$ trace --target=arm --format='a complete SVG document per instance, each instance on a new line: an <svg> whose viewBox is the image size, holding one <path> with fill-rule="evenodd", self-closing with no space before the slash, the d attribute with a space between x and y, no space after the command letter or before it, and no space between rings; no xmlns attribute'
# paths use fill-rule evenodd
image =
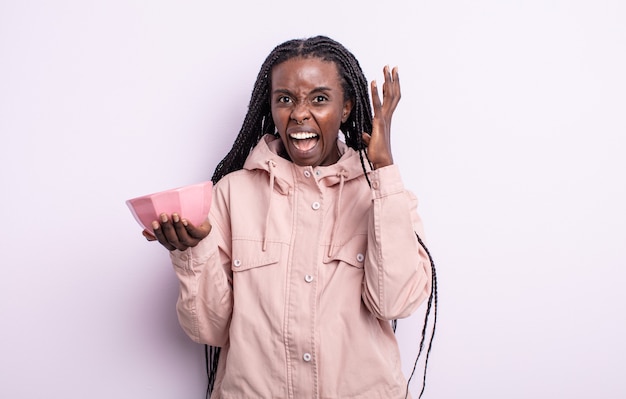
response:
<svg viewBox="0 0 626 399"><path fill-rule="evenodd" d="M383 70L384 82L382 89L382 102L375 81L371 82L372 102L374 114L371 135L363 132L363 139L367 146L368 157L375 169L371 174L373 200L368 229L368 253L365 265L365 273L363 299L370 311L380 318L389 320L409 316L429 294L431 289L431 271L428 256L417 240L416 234L423 238L422 224L417 212L417 198L405 190L397 167L393 165L391 146L391 123L393 114L401 97L398 69L385 66Z"/></svg>
<svg viewBox="0 0 626 399"><path fill-rule="evenodd" d="M225 198L220 191L214 189L211 211L207 220L199 226L195 226L176 214L169 216L165 214L160 215L160 221L153 221L153 231L143 231L144 236L150 241L157 241L168 250L180 285L180 292L177 304L178 317L182 328L194 341L220 347L227 341L229 325L232 312L232 278L230 266L230 230L223 227L231 225L218 216L228 215Z"/></svg>
<svg viewBox="0 0 626 399"><path fill-rule="evenodd" d="M431 292L431 269L427 254L420 245L415 234L424 237L421 219L417 213L417 197L404 189L397 166L390 166L374 171L371 175L373 200L368 229L368 249L365 264L365 277L362 297L369 310L379 318L389 320L406 317L416 310Z"/></svg>
<svg viewBox="0 0 626 399"><path fill-rule="evenodd" d="M223 231L216 222L212 219L213 231L195 246L182 251L176 250L169 253L180 284L180 290L177 306L178 319L183 329L195 342L208 344L214 346L222 346L227 341L233 301L232 294L232 278L230 271L229 247L222 244Z"/></svg>

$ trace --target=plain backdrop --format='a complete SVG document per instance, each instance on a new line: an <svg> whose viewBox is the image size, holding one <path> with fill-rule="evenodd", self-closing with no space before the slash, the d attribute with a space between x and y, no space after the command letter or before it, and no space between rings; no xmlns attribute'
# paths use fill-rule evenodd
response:
<svg viewBox="0 0 626 399"><path fill-rule="evenodd" d="M131 197L209 179L238 132L259 67L273 47L284 40L322 34L338 39L357 56L369 80L381 79L384 64L399 65L403 95L393 120L393 147L407 187L417 194L439 280L437 332L430 358L424 398L625 398L626 332L626 156L626 3L620 0L327 1L305 2L240 1L0 0L0 254L0 398L203 398L206 384L202 347L190 341L179 327L174 310L178 287L165 249L144 240L124 201ZM423 309L398 325L405 374L411 374L425 314ZM415 398L422 387L423 363L410 386Z"/></svg>

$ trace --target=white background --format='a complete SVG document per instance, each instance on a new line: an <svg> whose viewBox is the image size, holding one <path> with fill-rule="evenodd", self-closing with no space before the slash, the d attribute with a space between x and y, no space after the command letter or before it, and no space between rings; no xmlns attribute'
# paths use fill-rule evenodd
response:
<svg viewBox="0 0 626 399"><path fill-rule="evenodd" d="M439 316L424 398L625 398L626 224L625 144L626 124L626 3L620 0L514 0L257 2L169 1L1 0L0 5L0 185L1 194L0 345L0 398L202 398L205 388L202 347L191 342L178 326L174 307L178 287L165 250L144 240L124 201L134 196L209 179L216 164L230 147L243 119L256 74L264 58L275 45L288 39L325 33L354 51L369 79L381 79L384 64L399 65L403 94L393 122L394 153L407 187L418 195L439 277ZM399 323L399 335L407 376L413 365L423 320L423 311ZM411 391L420 392L422 368L418 367Z"/></svg>

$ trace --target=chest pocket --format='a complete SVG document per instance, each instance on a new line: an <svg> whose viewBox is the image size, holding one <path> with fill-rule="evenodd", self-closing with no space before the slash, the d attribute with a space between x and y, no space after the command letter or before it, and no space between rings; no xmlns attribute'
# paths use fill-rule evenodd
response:
<svg viewBox="0 0 626 399"><path fill-rule="evenodd" d="M332 254L328 257L328 249L325 250L323 262L327 264L336 261L342 262L354 267L363 269L367 247L367 235L357 235L341 246L335 246Z"/></svg>
<svg viewBox="0 0 626 399"><path fill-rule="evenodd" d="M281 248L279 243L275 243L267 242L265 252L262 247L263 245L262 241L246 240L234 240L232 244L232 257L231 268L233 272L241 272L252 269L279 263L280 253Z"/></svg>

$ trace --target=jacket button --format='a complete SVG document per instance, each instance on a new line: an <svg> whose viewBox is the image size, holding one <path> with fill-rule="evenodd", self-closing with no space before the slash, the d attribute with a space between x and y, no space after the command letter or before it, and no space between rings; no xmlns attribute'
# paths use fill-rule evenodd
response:
<svg viewBox="0 0 626 399"><path fill-rule="evenodd" d="M234 267L240 267L241 265L241 260L237 259L236 258L233 262Z"/></svg>
<svg viewBox="0 0 626 399"><path fill-rule="evenodd" d="M315 171L315 175L319 177L321 175L321 171L317 170Z"/></svg>
<svg viewBox="0 0 626 399"><path fill-rule="evenodd" d="M306 274L304 278L305 282L310 283L313 281L313 277L314 276Z"/></svg>
<svg viewBox="0 0 626 399"><path fill-rule="evenodd" d="M304 361L309 362L311 361L311 357L312 358L310 353L304 353L303 358Z"/></svg>
<svg viewBox="0 0 626 399"><path fill-rule="evenodd" d="M359 262L363 262L364 260L364 255L362 253L358 253L356 257L357 261Z"/></svg>
<svg viewBox="0 0 626 399"><path fill-rule="evenodd" d="M379 182L377 181L373 181L372 184L372 188L374 189L378 189L379 187Z"/></svg>
<svg viewBox="0 0 626 399"><path fill-rule="evenodd" d="M315 201L317 202L313 202L312 205L311 204L313 210L318 210L320 207L321 206L319 202Z"/></svg>
<svg viewBox="0 0 626 399"><path fill-rule="evenodd" d="M308 178L309 177L311 176L311 173L307 170L304 171L304 176Z"/></svg>

